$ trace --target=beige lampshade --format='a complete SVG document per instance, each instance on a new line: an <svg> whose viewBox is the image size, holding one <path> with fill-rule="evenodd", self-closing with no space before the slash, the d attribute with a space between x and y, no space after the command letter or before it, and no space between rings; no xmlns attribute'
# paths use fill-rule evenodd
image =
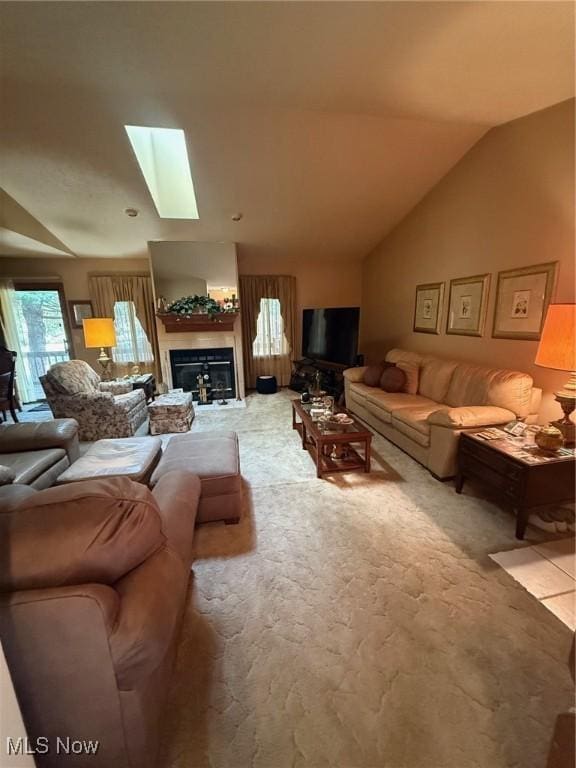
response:
<svg viewBox="0 0 576 768"><path fill-rule="evenodd" d="M113 318L92 318L83 320L83 328L85 344L86 348L112 347L116 346L116 337Z"/></svg>
<svg viewBox="0 0 576 768"><path fill-rule="evenodd" d="M559 370L576 371L576 304L551 304L548 310L535 361L536 365Z"/></svg>

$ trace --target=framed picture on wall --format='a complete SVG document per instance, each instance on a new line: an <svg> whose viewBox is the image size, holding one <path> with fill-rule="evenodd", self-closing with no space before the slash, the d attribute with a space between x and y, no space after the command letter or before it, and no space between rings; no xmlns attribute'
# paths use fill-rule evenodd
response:
<svg viewBox="0 0 576 768"><path fill-rule="evenodd" d="M446 334L473 336L483 336L489 292L490 277L489 273L475 276L450 280L450 288Z"/></svg>
<svg viewBox="0 0 576 768"><path fill-rule="evenodd" d="M432 283L430 284L423 284L416 286L416 291L413 330L417 332L437 334L440 332L440 325L444 292L444 283Z"/></svg>
<svg viewBox="0 0 576 768"><path fill-rule="evenodd" d="M92 302L89 300L69 300L68 303L71 326L76 329L83 329L82 321L93 317L94 315Z"/></svg>
<svg viewBox="0 0 576 768"><path fill-rule="evenodd" d="M499 338L538 340L540 337L548 305L551 299L555 286L558 262L556 261L513 270L499 271L492 337Z"/></svg>

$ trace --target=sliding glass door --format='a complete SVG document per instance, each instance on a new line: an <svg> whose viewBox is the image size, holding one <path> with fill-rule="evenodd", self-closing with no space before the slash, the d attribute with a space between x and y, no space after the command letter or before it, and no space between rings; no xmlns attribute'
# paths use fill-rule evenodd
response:
<svg viewBox="0 0 576 768"><path fill-rule="evenodd" d="M71 348L67 320L65 313L62 286L58 284L32 284L14 283L14 312L19 343L24 367L26 371L26 391L21 393L22 400L33 401L43 399L44 395L39 379L52 364L70 359L69 351Z"/></svg>

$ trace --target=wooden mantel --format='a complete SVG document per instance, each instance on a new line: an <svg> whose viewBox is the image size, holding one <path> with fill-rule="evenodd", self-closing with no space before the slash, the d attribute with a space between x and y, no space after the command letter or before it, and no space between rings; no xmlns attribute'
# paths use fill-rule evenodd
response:
<svg viewBox="0 0 576 768"><path fill-rule="evenodd" d="M171 313L158 313L157 316L162 322L167 333L182 332L194 332L209 331L213 332L224 331L232 331L234 327L234 323L239 314L235 312L225 312L213 315L205 314L195 314L188 316L183 316Z"/></svg>

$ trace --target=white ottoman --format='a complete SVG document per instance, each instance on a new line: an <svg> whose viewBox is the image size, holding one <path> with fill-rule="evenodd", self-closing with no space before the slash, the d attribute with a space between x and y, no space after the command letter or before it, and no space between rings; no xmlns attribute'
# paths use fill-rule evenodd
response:
<svg viewBox="0 0 576 768"><path fill-rule="evenodd" d="M91 445L84 455L74 462L58 478L55 484L59 485L104 477L126 477L137 482L147 484L153 471L161 457L162 445L160 438L140 437L133 438L124 438L102 439Z"/></svg>
<svg viewBox="0 0 576 768"><path fill-rule="evenodd" d="M189 432L194 417L193 400L191 392L170 393L157 397L148 407L150 430L151 435L171 433Z"/></svg>

